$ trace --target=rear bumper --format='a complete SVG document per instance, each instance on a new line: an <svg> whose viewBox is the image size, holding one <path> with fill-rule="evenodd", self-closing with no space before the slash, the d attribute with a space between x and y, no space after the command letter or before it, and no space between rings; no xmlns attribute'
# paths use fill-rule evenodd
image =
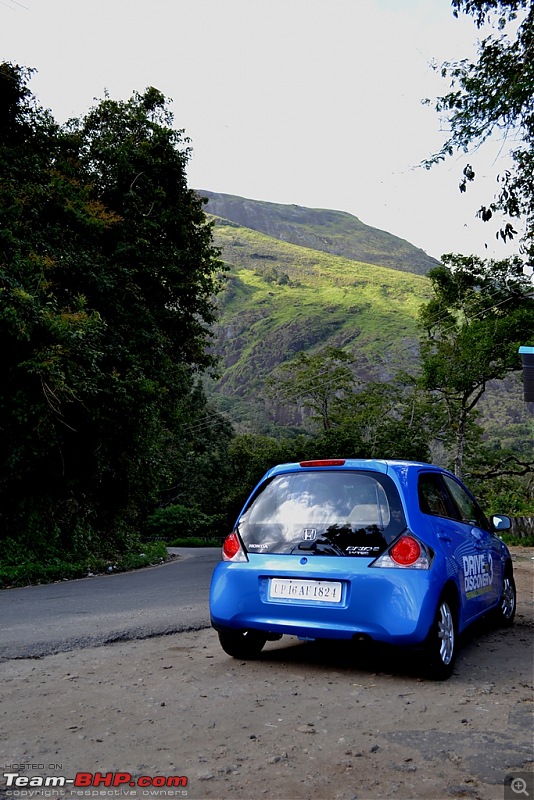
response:
<svg viewBox="0 0 534 800"><path fill-rule="evenodd" d="M370 559L343 559L317 556L307 562L304 570L297 556L253 556L248 563L221 562L213 572L210 593L210 609L212 626L218 630L256 629L275 634L286 634L309 638L350 639L361 635L387 644L420 645L426 638L435 615L440 589L435 583L433 570L382 569L369 567ZM284 577L342 581L341 603L332 604L318 601L280 600L269 599L268 590L271 577Z"/></svg>

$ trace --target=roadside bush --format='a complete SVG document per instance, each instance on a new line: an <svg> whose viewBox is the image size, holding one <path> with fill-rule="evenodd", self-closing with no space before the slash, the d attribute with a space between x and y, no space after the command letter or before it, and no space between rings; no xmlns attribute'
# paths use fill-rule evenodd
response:
<svg viewBox="0 0 534 800"><path fill-rule="evenodd" d="M69 554L55 550L39 556L31 552L23 552L13 540L7 540L8 545L6 554L0 558L0 589L50 583L58 581L82 578L93 575L126 571L161 563L168 557L165 542L136 543L128 552L121 555L117 554L109 558L103 558L99 556L89 556L84 559L69 559Z"/></svg>
<svg viewBox="0 0 534 800"><path fill-rule="evenodd" d="M534 535L524 535L526 536L515 535L506 531L499 534L499 536L508 546L534 547Z"/></svg>
<svg viewBox="0 0 534 800"><path fill-rule="evenodd" d="M221 537L221 530L224 524L224 517L220 515L208 515L196 509L180 505L172 505L159 509L148 518L145 527L145 539L152 540L156 539L168 542L176 540L189 540L195 538L204 539Z"/></svg>
<svg viewBox="0 0 534 800"><path fill-rule="evenodd" d="M68 563L55 558L52 562L45 564L33 561L29 561L15 566L11 565L4 566L0 564L0 589L21 586L33 585L41 583L50 583L55 581L68 580L87 576L87 567L81 563Z"/></svg>
<svg viewBox="0 0 534 800"><path fill-rule="evenodd" d="M167 551L165 542L156 542L144 543L140 548L142 552L137 552L133 551L125 554L119 561L117 567L117 571L124 570L137 569L146 566L161 563L167 559Z"/></svg>

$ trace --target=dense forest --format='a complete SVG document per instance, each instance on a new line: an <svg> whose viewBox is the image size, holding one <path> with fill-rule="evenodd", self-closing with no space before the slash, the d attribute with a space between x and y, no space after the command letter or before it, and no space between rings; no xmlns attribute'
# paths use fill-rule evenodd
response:
<svg viewBox="0 0 534 800"><path fill-rule="evenodd" d="M516 167L481 213L488 222L497 208L511 217L497 235L514 238L513 217L527 221L521 254L499 262L450 253L428 273L429 298L418 311L418 365L386 380L355 381L351 351L331 346L295 352L272 374L268 389L271 407L297 405L302 413L300 425L279 426L268 434L242 430L207 398L205 385L221 376L213 340L218 295L228 287L228 268L213 240L213 223L205 214L205 201L187 185L186 168L191 149L185 131L176 129L167 99L153 87L120 102L104 96L85 116L60 126L30 91L31 69L10 63L0 64L0 325L2 372L0 395L0 586L83 575L90 571L136 566L165 552L152 543L194 537L222 539L257 479L274 463L317 457L380 457L437 460L464 477L490 510L518 515L534 513L534 472L531 431L518 428L517 439L496 447L486 435L477 410L489 382L506 379L520 368L517 347L534 343L534 297L524 265L533 261L533 66L521 62L529 92L513 92L501 109L476 103L491 81L506 85L533 41L532 9L510 44L501 36L482 43L481 63L449 69L453 88L436 106L450 115L452 136L434 162L477 140L478 132L503 124L516 126L522 143L514 153ZM499 31L524 3L454 1L453 8L480 18L499 10ZM464 168L461 190L476 177ZM508 47L507 58L499 58L498 47Z"/></svg>

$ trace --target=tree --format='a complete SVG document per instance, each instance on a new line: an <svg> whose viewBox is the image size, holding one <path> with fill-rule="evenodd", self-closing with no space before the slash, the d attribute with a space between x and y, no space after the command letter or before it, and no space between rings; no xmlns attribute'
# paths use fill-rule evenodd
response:
<svg viewBox="0 0 534 800"><path fill-rule="evenodd" d="M3 63L0 67L0 95L2 124L0 132L0 203L2 210L2 226L0 232L0 323L2 379L0 394L0 483L2 534L15 538L28 532L28 540L55 541L58 535L58 516L68 517L72 498L69 492L56 493L57 477L63 481L64 469L63 452L58 442L72 424L63 417L63 409L68 402L77 405L96 393L98 382L98 362L105 325L96 308L88 308L82 293L72 292L67 302L62 302L57 295L54 271L59 257L74 262L79 248L81 260L90 251L100 228L110 224L94 206L89 213L84 210L90 199L84 189L65 179L58 167L60 158L59 129L48 113L39 108L26 85L32 71Z"/></svg>
<svg viewBox="0 0 534 800"><path fill-rule="evenodd" d="M359 386L350 365L351 357L344 350L328 347L311 355L300 353L290 362L282 366L269 382L272 394L278 398L310 410L313 418L320 422L320 430L308 441L307 450L314 458L402 458L428 461L430 443L435 426L435 412L431 415L426 396L414 380L402 373L387 384L373 383Z"/></svg>
<svg viewBox="0 0 534 800"><path fill-rule="evenodd" d="M31 71L11 64L0 65L0 200L3 216L0 238L0 327L3 379L0 390L0 525L3 536L71 549L96 546L127 546L144 515L156 505L163 489L175 484L188 464L178 456L195 450L205 428L193 424L208 413L196 376L213 363L208 350L220 265L200 199L187 187L185 170L190 151L182 131L174 130L167 100L153 87L127 101L102 100L84 117L61 128L38 105L27 86Z"/></svg>
<svg viewBox="0 0 534 800"><path fill-rule="evenodd" d="M391 458L425 461L430 461L430 445L436 426L437 419L428 402L425 394L413 379L400 372L394 379L387 383L368 383L359 391L347 395L332 416L332 428L325 435L325 450L330 457Z"/></svg>
<svg viewBox="0 0 534 800"><path fill-rule="evenodd" d="M485 392L488 381L503 378L511 371L519 369L517 354L519 344L534 331L534 300L528 295L529 283L523 273L521 259L517 257L501 261L484 261L476 256L443 255L443 265L429 272L434 297L421 309L420 318L428 337L421 342L421 376L418 384L431 393L446 410L447 429L442 432L444 437L454 436L454 473L461 478L466 443L476 407Z"/></svg>
<svg viewBox="0 0 534 800"><path fill-rule="evenodd" d="M467 60L444 63L441 68L442 76L450 79L451 91L436 101L436 109L447 121L450 133L441 150L424 163L427 168L457 152L466 153L483 144L492 134L512 143L510 154L513 166L497 176L498 187L495 197L479 209L478 215L487 222L496 211L502 211L507 220L497 233L504 241L514 238L516 221L521 218L525 224L523 246L530 263L534 263L534 7L530 0L451 0L455 17L460 13L472 15L478 27L497 20L497 33L492 32L478 43L478 62L472 64ZM469 182L475 180L475 173L470 164L465 164L459 190L465 191Z"/></svg>
<svg viewBox="0 0 534 800"><path fill-rule="evenodd" d="M332 347L327 347L311 355L300 351L293 360L281 366L276 374L267 381L269 393L280 401L288 402L311 412L312 418L320 420L322 430L327 431L331 426L331 414L332 406L341 399L347 391L351 389L355 381L352 371L348 365L351 359L345 351Z"/></svg>

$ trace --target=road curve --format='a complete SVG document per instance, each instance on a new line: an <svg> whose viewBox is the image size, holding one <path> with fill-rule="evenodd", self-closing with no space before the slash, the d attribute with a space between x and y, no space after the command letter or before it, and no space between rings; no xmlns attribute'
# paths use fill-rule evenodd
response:
<svg viewBox="0 0 534 800"><path fill-rule="evenodd" d="M117 641L141 638L209 627L209 585L213 568L220 558L220 550L216 548L174 548L170 551L179 557L162 565L130 572L0 591L0 661L16 658L36 658L55 653Z"/></svg>

